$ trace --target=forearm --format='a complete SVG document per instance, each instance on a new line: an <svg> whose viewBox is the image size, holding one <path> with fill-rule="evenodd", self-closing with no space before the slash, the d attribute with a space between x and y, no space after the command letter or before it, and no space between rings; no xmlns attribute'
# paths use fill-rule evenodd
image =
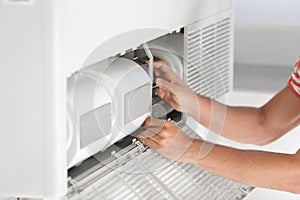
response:
<svg viewBox="0 0 300 200"><path fill-rule="evenodd" d="M198 111L191 115L201 124L212 131L225 137L239 142L246 143L257 143L267 140L262 138L266 136L263 129L261 109L252 107L234 107L225 105L218 102L202 96L198 96Z"/></svg>
<svg viewBox="0 0 300 200"><path fill-rule="evenodd" d="M287 87L276 95L265 105L259 108L249 107L237 107L227 106L205 97L198 96L198 107L197 114L194 110L192 115L200 123L214 132L220 134L225 137L231 139L244 143L248 143L263 144L271 142L284 134L299 124L299 120L300 100L293 95Z"/></svg>
<svg viewBox="0 0 300 200"><path fill-rule="evenodd" d="M255 186L287 191L295 193L300 193L300 181L299 177L300 165L299 155L292 155L273 153L258 151L247 151L234 149L217 145L216 144L207 157L201 158L200 149L203 142L198 140L193 142L193 143L185 155L186 162L190 162L215 174L227 178L243 183Z"/></svg>

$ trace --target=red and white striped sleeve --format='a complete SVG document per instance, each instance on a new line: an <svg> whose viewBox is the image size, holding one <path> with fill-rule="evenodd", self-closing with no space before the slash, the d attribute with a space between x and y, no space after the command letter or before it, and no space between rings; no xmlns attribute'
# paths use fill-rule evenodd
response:
<svg viewBox="0 0 300 200"><path fill-rule="evenodd" d="M295 65L294 70L288 82L288 86L293 93L300 98L300 57L299 57Z"/></svg>

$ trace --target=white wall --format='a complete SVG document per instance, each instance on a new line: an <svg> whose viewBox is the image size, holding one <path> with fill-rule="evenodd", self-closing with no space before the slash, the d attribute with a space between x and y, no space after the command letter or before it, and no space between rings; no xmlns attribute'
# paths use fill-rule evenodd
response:
<svg viewBox="0 0 300 200"><path fill-rule="evenodd" d="M236 64L266 66L278 66L291 67L300 55L300 0L235 0L235 60Z"/></svg>

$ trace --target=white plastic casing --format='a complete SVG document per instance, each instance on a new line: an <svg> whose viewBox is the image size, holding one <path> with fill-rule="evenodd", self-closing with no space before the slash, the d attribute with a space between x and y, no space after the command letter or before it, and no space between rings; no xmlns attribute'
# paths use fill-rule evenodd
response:
<svg viewBox="0 0 300 200"><path fill-rule="evenodd" d="M64 196L67 191L67 154L66 150L67 120L67 78L73 73L83 67L123 52L172 31L231 8L231 0L190 0L182 1L166 0L162 1L158 0L147 1L129 0L124 1L116 0L105 1L93 0L88 1L84 0L71 1L65 0L51 0L20 1L5 0L0 2L0 27L1 33L0 42L1 68L0 89L1 93L0 108L1 133L0 146L0 156L1 160L0 173L0 195L11 196L45 198L54 198Z"/></svg>
<svg viewBox="0 0 300 200"><path fill-rule="evenodd" d="M98 152L113 144L117 141L125 137L140 127L145 120L151 113L151 96L152 84L148 75L139 65L132 61L124 58L117 58L113 59L108 59L83 69L68 79L68 133L67 142L68 164L69 168L79 163Z"/></svg>
<svg viewBox="0 0 300 200"><path fill-rule="evenodd" d="M109 94L112 99L112 111L113 129L112 127L113 136L110 142L112 144L128 135L140 127L145 120L151 113L152 83L149 77L145 71L137 64L127 59L123 58L118 58L111 62L111 64L103 71L103 75L100 79L100 83L105 87Z"/></svg>
<svg viewBox="0 0 300 200"><path fill-rule="evenodd" d="M84 71L80 71L68 79L68 93L67 138L67 143L66 147L68 168L69 168L93 155L105 147L110 139L112 134L111 127L112 126L111 119L112 115L111 111L112 103L111 99L105 88L98 84L97 76L90 74L84 73Z"/></svg>

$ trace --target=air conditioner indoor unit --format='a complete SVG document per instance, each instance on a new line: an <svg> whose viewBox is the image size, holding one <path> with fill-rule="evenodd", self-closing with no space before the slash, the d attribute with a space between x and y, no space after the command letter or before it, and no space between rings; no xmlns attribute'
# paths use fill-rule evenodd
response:
<svg viewBox="0 0 300 200"><path fill-rule="evenodd" d="M145 119L150 116L174 120L186 133L196 137L200 137L186 124L188 116L174 111L159 99L154 92L155 88L152 58L165 60L185 83L199 94L217 98L232 90L233 66L233 37L232 0L198 0L176 1L171 0L144 2L135 0L123 1L113 0L109 1L19 0L5 0L0 5L0 19L1 25L0 50L2 57L0 86L2 93L0 118L2 122L2 132L0 142L1 169L0 174L0 196L8 196L34 198L90 199L197 199L216 199L217 196L224 199L242 199L252 188L210 174L204 170L189 164L171 162L138 142L135 137ZM221 75L224 87L216 85ZM220 76L214 76L217 70Z"/></svg>

